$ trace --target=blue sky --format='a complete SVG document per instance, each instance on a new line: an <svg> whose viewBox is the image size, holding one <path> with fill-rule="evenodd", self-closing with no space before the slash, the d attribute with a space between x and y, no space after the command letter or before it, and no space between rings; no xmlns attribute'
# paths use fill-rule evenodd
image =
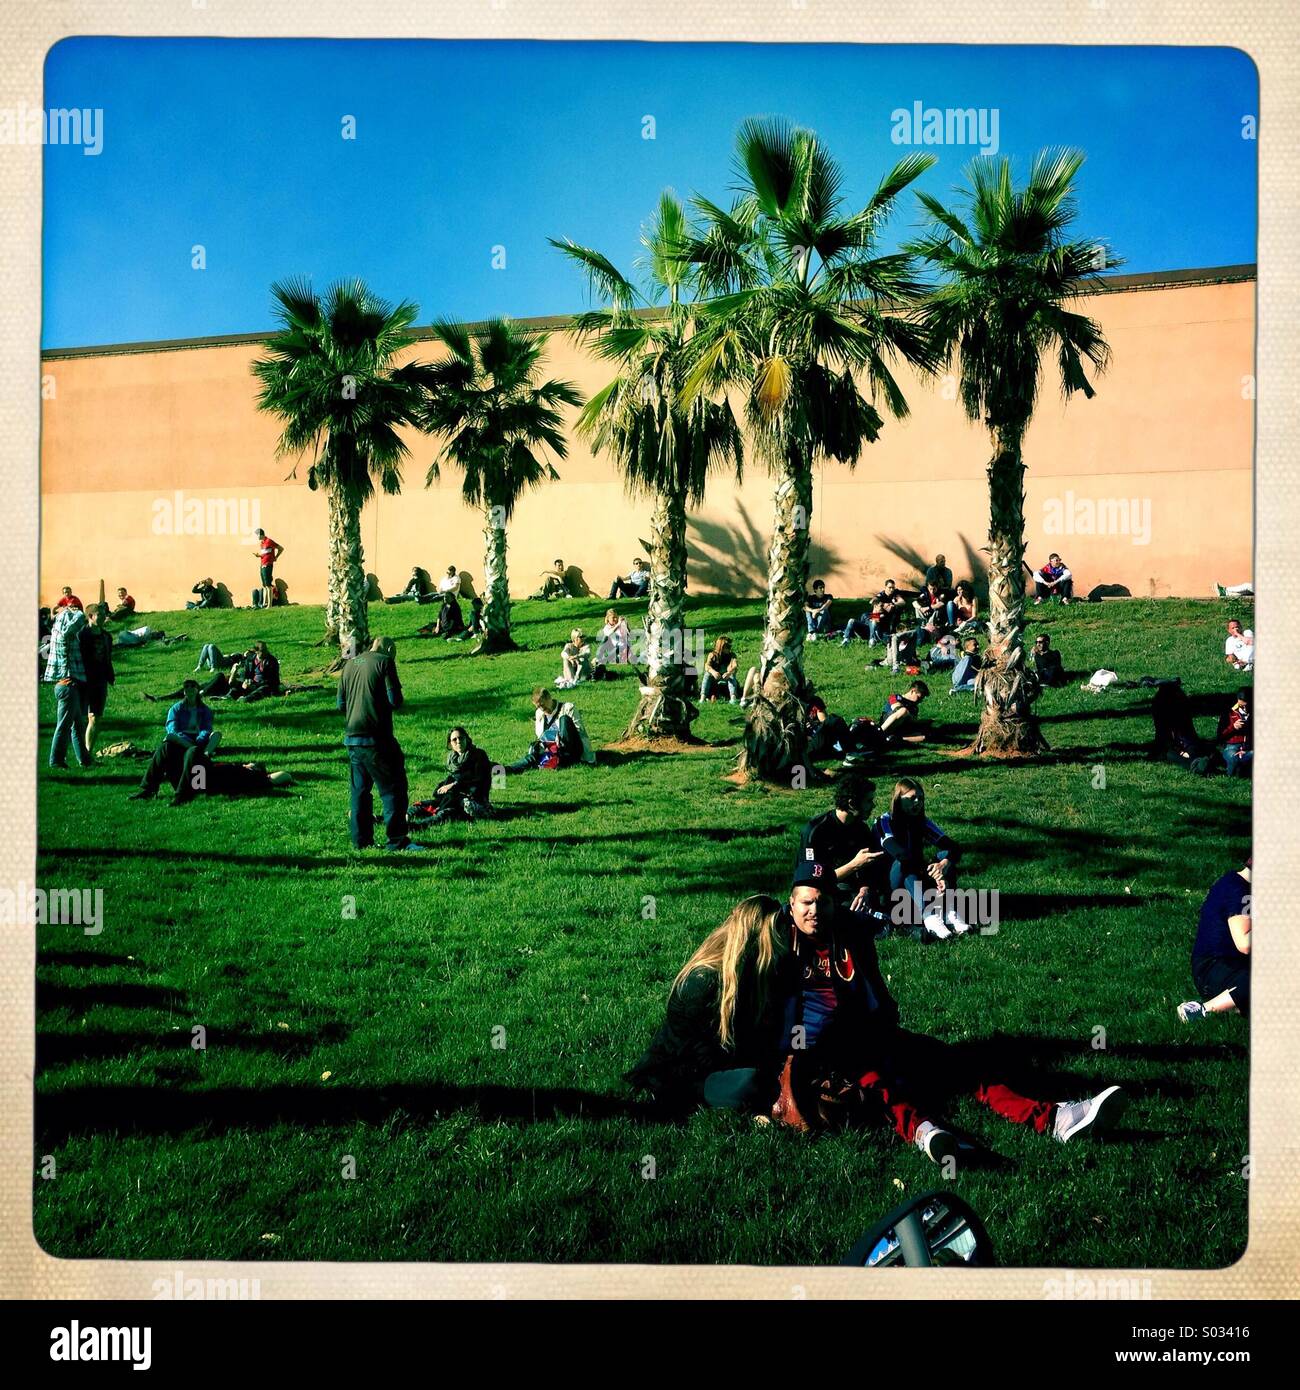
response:
<svg viewBox="0 0 1300 1390"><path fill-rule="evenodd" d="M997 112L999 149L1023 167L1040 146L1070 143L1089 155L1080 180L1080 232L1106 239L1134 272L1254 262L1256 233L1256 142L1242 138L1242 118L1259 113L1256 68L1234 49L931 47L593 43L136 40L87 38L62 41L47 56L44 107L103 109L101 153L51 143L44 151L44 347L60 347L259 331L271 326L269 284L305 274L321 289L339 277L360 276L385 297L417 300L422 318L565 314L584 302L580 278L545 241L564 236L599 247L627 271L639 253L638 232L664 186L728 201L735 129L746 116L780 114L817 131L846 170L846 200L863 202L885 170L912 147L893 142L895 109L972 107ZM914 186L944 197L978 149L939 144L939 164ZM912 231L916 203L906 194L885 243ZM356 139L342 139L344 116L355 117ZM192 246L203 246L206 269L192 268ZM505 268L493 268L494 247L505 247ZM651 115L655 139L642 138Z"/></svg>

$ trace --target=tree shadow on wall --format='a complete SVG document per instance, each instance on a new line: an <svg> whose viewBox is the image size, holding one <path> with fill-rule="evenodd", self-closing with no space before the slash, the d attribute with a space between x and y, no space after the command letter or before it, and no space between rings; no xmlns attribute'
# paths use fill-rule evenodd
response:
<svg viewBox="0 0 1300 1390"><path fill-rule="evenodd" d="M899 587L921 588L925 571L933 561L933 556L926 556L909 542L878 535L875 542L912 568L912 573L905 578L898 577ZM964 569L949 561L955 580L970 578L981 604L988 602L988 570L982 554L974 548L963 533L958 536L964 552Z"/></svg>
<svg viewBox="0 0 1300 1390"><path fill-rule="evenodd" d="M757 527L742 503L737 502L739 521L732 526L688 516L688 574L697 589L710 589L729 596L751 598L765 596L768 586L769 533ZM810 578L831 571L839 565L841 558L835 548L813 541L809 551Z"/></svg>

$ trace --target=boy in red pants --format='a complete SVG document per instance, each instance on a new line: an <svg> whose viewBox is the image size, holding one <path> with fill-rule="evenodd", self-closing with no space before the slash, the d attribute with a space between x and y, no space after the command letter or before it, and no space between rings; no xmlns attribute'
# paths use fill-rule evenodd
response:
<svg viewBox="0 0 1300 1390"><path fill-rule="evenodd" d="M885 1110L899 1136L939 1163L967 1146L923 1111L902 1072L909 1060L906 1036L898 1029L898 1009L880 973L870 924L862 925L849 913L837 913L834 870L808 860L798 865L785 914L799 983L788 1018L791 1052L782 1076L781 1092L772 1117L804 1129L831 1116L879 1104ZM1014 1123L1027 1124L1063 1143L1083 1135L1098 1136L1115 1122L1125 1102L1119 1087L1111 1086L1090 1099L1065 1103L1032 1099L993 1079L981 1079L969 1091L975 1099Z"/></svg>

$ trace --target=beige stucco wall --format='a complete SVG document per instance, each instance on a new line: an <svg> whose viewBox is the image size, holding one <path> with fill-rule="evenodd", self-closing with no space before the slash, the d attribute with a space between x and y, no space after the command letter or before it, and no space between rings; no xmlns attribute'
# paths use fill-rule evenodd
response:
<svg viewBox="0 0 1300 1390"><path fill-rule="evenodd" d="M1026 444L1028 557L1037 565L1052 548L1063 553L1083 591L1098 583L1124 584L1137 595L1208 595L1214 583L1251 578L1254 281L1117 290L1085 302L1113 345L1113 363L1094 400L1063 404L1050 375ZM85 599L124 583L145 609L178 607L197 578L211 574L245 604L257 577L252 546L239 534L165 534L178 490L189 500L228 499L233 518L263 527L287 549L277 569L297 603L324 600L325 505L275 452L276 424L256 411L249 365L260 350L253 343L45 356L43 374L41 602L49 603L67 582ZM900 555L945 553L957 576L971 572L985 538L987 436L965 420L948 384L902 378L912 417L891 422L855 472L833 463L819 468L813 522L815 570L836 594L863 595L892 573L903 579L913 571ZM599 591L628 567L647 529L648 505L627 497L608 464L574 440L560 480L523 499L510 530L512 591L522 595L557 554L577 566ZM416 436L402 496L372 501L362 519L367 567L391 593L418 563L436 575L449 564L481 574L481 527L461 502L453 474L426 491L422 483L433 445ZM718 479L693 524L692 589L756 591L761 584L771 485L756 464L738 490L729 478ZM549 370L593 391L608 373L558 333L551 336ZM1088 504L1099 504L1113 534L1083 534Z"/></svg>

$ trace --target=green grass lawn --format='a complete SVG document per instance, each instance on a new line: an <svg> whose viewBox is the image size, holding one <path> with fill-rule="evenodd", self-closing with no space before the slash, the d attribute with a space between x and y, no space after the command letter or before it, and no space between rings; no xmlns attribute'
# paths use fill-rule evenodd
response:
<svg viewBox="0 0 1300 1390"><path fill-rule="evenodd" d="M224 758L257 758L296 777L292 793L262 800L129 803L143 763L101 760L86 773L44 767L54 701L41 690L40 883L104 889L104 930L38 929L36 1166L53 1154L56 1177L34 1181L35 1236L52 1255L94 1258L835 1263L883 1210L944 1178L919 1152L878 1130L808 1137L716 1112L665 1125L628 1109L620 1077L650 1037L679 964L742 895L786 891L804 821L830 804L826 788L797 792L725 783L743 729L739 709L706 706L695 729L710 745L690 754L610 753L636 703L632 678L577 690L599 765L513 778L496 797L501 819L422 833L435 852L405 857L350 849L346 774L333 686L247 707L216 702ZM931 815L965 848L963 886L1000 892L1000 931L931 947L892 937L879 950L905 1025L965 1048L993 1048L1046 1099L1072 1099L1118 1081L1133 1097L1122 1132L1104 1145L1056 1145L963 1100L950 1114L1005 1160L1001 1170L960 1172L953 1182L982 1215L1005 1265L1219 1267L1246 1247L1247 1025L1231 1016L1189 1030L1173 1010L1193 993L1188 960L1199 904L1214 879L1241 861L1249 845L1250 783L1192 776L1147 759L1149 691L1080 692L1081 675L1106 664L1127 677L1181 673L1188 691L1221 696L1239 683L1222 664L1223 621L1249 604L1134 601L1033 610L1078 677L1038 705L1053 753L1022 766L953 759L974 728L974 706L934 677L930 743L901 750L876 778L878 812L896 773L923 777ZM517 603L518 654L473 659L466 644L407 640L431 609L373 607L373 630L396 636L407 705L397 719L415 798L437 785L449 726L462 721L496 762L517 758L531 737L530 687L553 680L570 626L597 627L604 602ZM232 650L265 636L292 682L322 663L319 608L149 615L189 644L120 652L102 740L154 745L165 709L140 698L177 687L206 639ZM864 667L866 644L810 646L806 666L834 710L875 715L896 678ZM743 663L758 651L762 604L700 599L688 620L736 639Z"/></svg>

